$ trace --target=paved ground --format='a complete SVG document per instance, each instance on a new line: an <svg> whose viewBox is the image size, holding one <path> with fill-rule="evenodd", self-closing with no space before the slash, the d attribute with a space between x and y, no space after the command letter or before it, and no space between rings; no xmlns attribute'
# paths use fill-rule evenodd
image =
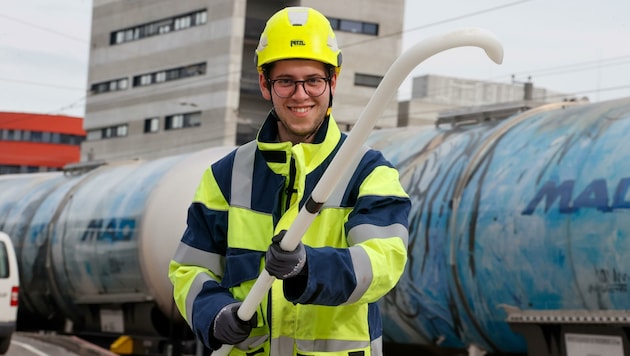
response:
<svg viewBox="0 0 630 356"><path fill-rule="evenodd" d="M117 355L109 351L88 343L81 339L75 337L50 334L35 334L18 332L13 335L10 348L5 356L101 356L114 356Z"/></svg>

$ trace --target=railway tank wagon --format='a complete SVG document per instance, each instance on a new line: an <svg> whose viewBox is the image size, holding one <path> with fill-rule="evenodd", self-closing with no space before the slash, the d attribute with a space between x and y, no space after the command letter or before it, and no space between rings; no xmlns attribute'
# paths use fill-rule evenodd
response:
<svg viewBox="0 0 630 356"><path fill-rule="evenodd" d="M626 257L630 248L630 167L626 160L630 147L630 99L593 104L558 103L527 111L496 124L485 124L441 130L421 130L392 134L378 132L371 136L372 145L383 150L400 170L402 181L413 201L410 223L409 263L400 283L384 300L385 330L389 341L403 344L416 343L462 349L474 344L481 349L497 353L563 354L569 344L563 339L567 333L612 335L630 353L627 335L629 299L630 260Z"/></svg>
<svg viewBox="0 0 630 356"><path fill-rule="evenodd" d="M21 316L18 320L18 327L27 328L66 330L67 332L168 336L172 331L169 321L181 321L172 306L171 287L167 277L168 263L185 227L186 210L203 171L209 164L234 148L220 147L185 155L169 157L152 161L131 160L102 165L86 172L73 171L0 176L0 230L10 233L15 243L23 286L20 296Z"/></svg>
<svg viewBox="0 0 630 356"><path fill-rule="evenodd" d="M593 104L560 103L527 111L504 120L468 125L400 128L374 131L367 144L381 150L399 170L401 180L413 203L410 219L409 262L398 286L382 300L384 338L387 344L465 349L473 345L492 353L524 353L542 331L540 320L560 320L552 335L559 340L567 333L597 333L615 337L630 351L623 321L612 325L606 315L625 315L630 308L627 284L630 279L630 260L625 257L630 249L630 167L625 157L630 148L630 98ZM18 326L30 324L68 332L172 338L182 322L173 305L166 269L185 226L186 211L203 170L234 147L222 147L150 161L138 160L108 163L89 170L0 176L0 229L12 236L20 264L22 288ZM568 322L574 316L584 317L590 323ZM561 341L554 348L566 348L569 343Z"/></svg>

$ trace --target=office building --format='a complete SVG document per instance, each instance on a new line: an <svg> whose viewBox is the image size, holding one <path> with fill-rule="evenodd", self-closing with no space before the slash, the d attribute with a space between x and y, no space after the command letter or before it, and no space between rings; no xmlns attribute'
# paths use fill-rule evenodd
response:
<svg viewBox="0 0 630 356"><path fill-rule="evenodd" d="M194 0L180 1L158 0L94 0L88 79L89 83L84 126L88 136L82 147L82 160L95 159L111 160L137 158L148 159L194 151L214 146L238 145L254 138L259 127L270 109L270 104L261 97L258 85L258 75L253 61L255 49L267 18L285 6L312 6L328 17L336 33L343 56L343 63L332 113L343 131L350 129L371 97L382 77L401 51L402 26L404 1L350 0L344 2L225 0ZM378 123L378 127L394 127L397 122L397 105L395 94Z"/></svg>

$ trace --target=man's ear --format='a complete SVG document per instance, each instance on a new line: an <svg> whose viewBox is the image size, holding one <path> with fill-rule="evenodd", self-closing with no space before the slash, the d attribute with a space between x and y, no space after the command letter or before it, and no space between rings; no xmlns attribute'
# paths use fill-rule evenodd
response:
<svg viewBox="0 0 630 356"><path fill-rule="evenodd" d="M270 90L269 83L266 79L263 73L259 73L259 85L263 98L267 100L271 100L271 95Z"/></svg>
<svg viewBox="0 0 630 356"><path fill-rule="evenodd" d="M331 93L334 95L336 87L337 77L338 79L338 74L334 73L331 75L330 81Z"/></svg>

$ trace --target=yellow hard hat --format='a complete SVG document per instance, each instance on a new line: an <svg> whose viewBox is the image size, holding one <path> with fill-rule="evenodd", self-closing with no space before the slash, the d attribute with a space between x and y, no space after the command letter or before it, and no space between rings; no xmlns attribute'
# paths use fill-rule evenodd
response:
<svg viewBox="0 0 630 356"><path fill-rule="evenodd" d="M336 37L328 20L323 14L309 7L287 7L277 12L268 20L260 38L259 44L256 50L255 60L258 71L262 73L262 65L285 59L307 59L319 61L334 66L338 74L340 70L342 59L341 52L338 47Z"/></svg>

